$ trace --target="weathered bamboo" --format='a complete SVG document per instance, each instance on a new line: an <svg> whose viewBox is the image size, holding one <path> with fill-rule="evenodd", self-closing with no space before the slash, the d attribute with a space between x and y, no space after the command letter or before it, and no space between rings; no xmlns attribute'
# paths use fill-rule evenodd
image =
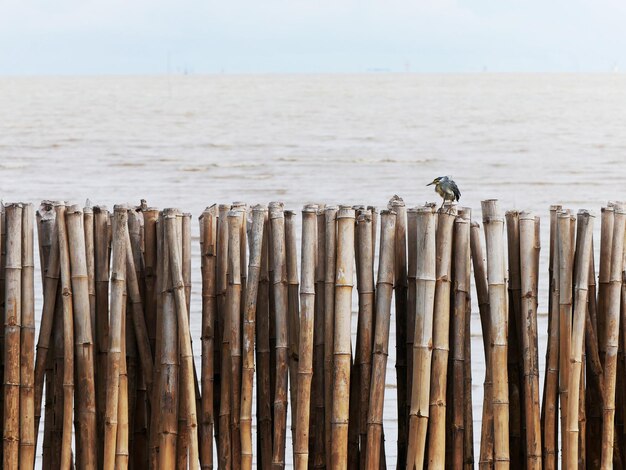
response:
<svg viewBox="0 0 626 470"><path fill-rule="evenodd" d="M16 203L5 205L6 237L5 295L4 340L4 384L3 391L4 399L3 468L16 468L19 462L20 430L20 358L22 300L22 204Z"/></svg>
<svg viewBox="0 0 626 470"><path fill-rule="evenodd" d="M549 309L548 342L546 356L546 370L544 386L544 393L541 419L543 464L546 470L556 469L558 453L557 447L558 425L558 384L559 362L559 252L557 248L558 230L557 216L562 206L550 206L550 249L549 274L550 278Z"/></svg>
<svg viewBox="0 0 626 470"><path fill-rule="evenodd" d="M416 298L417 240L417 208L407 208L407 226L406 230L407 238L407 311L406 334L406 368L407 372L406 393L406 408L405 413L407 417L407 440L408 440L412 393L413 371L413 363L416 305ZM408 447L409 443L407 443L407 456L408 454Z"/></svg>
<svg viewBox="0 0 626 470"><path fill-rule="evenodd" d="M5 355L5 328L4 328L6 317L6 260L7 258L6 253L6 213L4 203L0 200L0 231L2 232L0 236L0 316L4 322L0 330L0 376L4 377ZM0 393L0 422L4 423L4 393ZM0 460L3 460L4 444L0 448Z"/></svg>
<svg viewBox="0 0 626 470"><path fill-rule="evenodd" d="M315 294L315 277L317 221L317 205L308 205L303 208L302 215L302 232L300 302L301 308L299 333L297 403L295 423L296 427L294 461L295 468L299 470L307 469L309 461L309 429L311 394L311 385L313 373L313 346L314 324Z"/></svg>
<svg viewBox="0 0 626 470"><path fill-rule="evenodd" d="M219 339L218 343L219 347L215 349L215 362L214 381L215 387L219 387L220 393L214 395L215 401L215 412L219 417L215 427L216 439L218 443L219 468L231 468L231 446L230 421L231 405L230 372L231 368L230 359L230 336L229 317L227 311L228 272L228 217L229 205L218 205L219 212L217 229L218 235L217 264L217 310L216 329Z"/></svg>
<svg viewBox="0 0 626 470"><path fill-rule="evenodd" d="M613 468L614 419L615 413L615 391L617 356L620 322L620 311L621 279L623 267L623 255L626 212L616 207L614 211L613 238L612 243L609 284L606 289L607 295L604 306L605 322L604 340L605 358L604 363L605 395L602 441L602 454L601 469L607 469Z"/></svg>
<svg viewBox="0 0 626 470"><path fill-rule="evenodd" d="M273 267L272 280L275 301L276 363L276 386L274 398L274 423L273 446L272 469L282 469L285 465L285 455L288 375L288 294L286 264L285 229L283 207L281 203L270 203L269 213L271 228L271 247Z"/></svg>
<svg viewBox="0 0 626 470"><path fill-rule="evenodd" d="M430 206L418 207L415 213L416 256L415 283L415 298L416 304L414 328L413 361L412 375L411 406L409 421L409 433L407 457L407 469L423 469L426 455L426 439L429 417L433 322L436 279L436 232L437 216Z"/></svg>
<svg viewBox="0 0 626 470"><path fill-rule="evenodd" d="M464 353L465 357L464 370L464 424L465 428L464 439L464 470L473 470L475 466L474 436L473 413L472 384L471 320L472 303L471 294L471 289L469 289L466 298L465 337ZM466 277L469 286L471 283L471 265L468 263ZM471 211L466 207L466 217L471 221ZM470 232L471 230L471 222L470 223Z"/></svg>
<svg viewBox="0 0 626 470"><path fill-rule="evenodd" d="M337 212L337 237L335 291L335 313L333 347L333 384L331 430L332 436L331 469L342 469L347 467L347 455L349 412L349 400L351 357L351 337L350 333L351 317L351 301L353 284L354 262L354 224L355 214L353 209L348 206L341 206Z"/></svg>
<svg viewBox="0 0 626 470"><path fill-rule="evenodd" d="M83 221L85 245L85 249L87 272L87 276L89 303L92 337L95 335L96 325L96 301L95 278L95 254L94 221L94 214L93 209L89 200L87 200L83 212Z"/></svg>
<svg viewBox="0 0 626 470"><path fill-rule="evenodd" d="M526 468L531 469L540 469L542 465L541 454L541 437L539 391L539 380L537 338L537 303L538 277L536 257L536 225L535 218L530 212L520 212L519 219L521 294L521 318L522 322L520 330L522 341L523 360L524 412L526 435L525 449L526 457Z"/></svg>
<svg viewBox="0 0 626 470"><path fill-rule="evenodd" d="M567 413L566 434L568 452L564 457L564 468L577 469L579 456L579 397L582 368L584 332L587 307L589 265L591 254L591 243L593 231L593 216L587 211L580 210L578 214L578 236L576 242L576 260L574 312L570 350L569 401L569 408Z"/></svg>
<svg viewBox="0 0 626 470"><path fill-rule="evenodd" d="M125 291L122 309L121 332L120 365L119 369L118 402L118 408L115 459L115 468L128 468L129 456L129 401L128 378L127 359L126 355L127 351L127 305L128 305L126 292Z"/></svg>
<svg viewBox="0 0 626 470"><path fill-rule="evenodd" d="M216 282L217 226L217 207L213 205L204 210L200 218L200 239L202 286L202 332L201 336L202 346L201 380L202 386L202 395L200 427L201 444L200 463L202 470L213 470L213 441L214 411L213 407L214 381L213 373L214 369L215 325L217 305L216 300Z"/></svg>
<svg viewBox="0 0 626 470"><path fill-rule="evenodd" d="M433 326L433 341L432 364L430 384L429 427L428 468L443 469L445 465L446 431L446 401L448 358L449 352L451 275L452 259L453 226L456 215L456 204L448 204L439 211L436 235L436 248L437 258L434 315L437 320Z"/></svg>
<svg viewBox="0 0 626 470"><path fill-rule="evenodd" d="M601 227L600 258L598 280L597 322L599 351L600 357L603 367L604 363L606 337L605 327L606 319L606 305L610 282L612 249L613 241L614 215L614 207L603 207L601 210Z"/></svg>
<svg viewBox="0 0 626 470"><path fill-rule="evenodd" d="M157 264L157 239L156 224L158 217L158 209L147 207L142 210L144 225L144 263L145 285L144 311L150 346L154 361L158 362L156 355L156 325L157 321L156 317L157 299L160 295L156 288Z"/></svg>
<svg viewBox="0 0 626 470"><path fill-rule="evenodd" d="M65 356L64 354L63 321L63 312L61 286L59 285L54 316L53 335L53 340L54 362L53 366L54 372L54 382L53 386L54 390L53 417L52 421L53 425L52 434L52 450L51 469L57 469L61 468L61 454L60 450L62 445L63 435L64 409L63 405L64 403L63 397L64 395L63 376Z"/></svg>
<svg viewBox="0 0 626 470"><path fill-rule="evenodd" d="M127 209L123 206L114 206L112 246L111 284L110 307L109 345L107 353L107 368L104 449L104 470L112 470L115 466L115 458L117 438L118 418L119 383L120 368L122 347L122 329L123 313L125 298L124 294L126 281L126 249Z"/></svg>
<svg viewBox="0 0 626 470"><path fill-rule="evenodd" d="M374 267L372 253L372 231L371 227L372 221L371 210L360 211L357 217L356 230L357 248L359 263L357 274L357 286L359 297L359 307L358 328L357 332L358 344L355 357L355 364L358 368L360 401L359 406L359 421L358 426L360 437L360 468L365 468L365 462L367 439L367 421L369 402L369 393L371 381L372 342L373 338L375 297L374 282Z"/></svg>
<svg viewBox="0 0 626 470"><path fill-rule="evenodd" d="M464 379L465 369L465 342L470 340L465 335L466 316L470 314L467 310L467 299L470 289L470 248L469 244L470 220L463 215L459 215L454 221L454 247L453 251L454 275L454 306L451 329L452 339L452 380L453 402L451 407L452 421L452 468L464 468L464 454L465 424L464 417L465 395L465 383Z"/></svg>
<svg viewBox="0 0 626 470"><path fill-rule="evenodd" d="M183 410L186 414L187 420L189 444L189 468L198 469L199 456L197 430L197 421L194 378L193 373L193 352L191 346L189 323L189 317L187 311L185 296L181 250L181 240L176 224L176 209L165 209L165 215L166 233L168 245L168 252L170 272L172 279L172 287L176 309L178 329L178 336L180 344L180 382L181 394L186 395L186 405Z"/></svg>
<svg viewBox="0 0 626 470"><path fill-rule="evenodd" d="M498 211L496 200L487 200L481 202L486 243L491 328L490 337L492 348L491 363L493 386L492 398L494 421L494 461L496 470L509 468L510 459L509 454L509 439L508 432L509 410L507 368L507 330L506 326L507 312L503 234L504 221Z"/></svg>
<svg viewBox="0 0 626 470"><path fill-rule="evenodd" d="M471 255L481 323L485 361L485 374L483 398L482 417L479 462L479 469L489 469L493 467L493 423L492 390L491 346L490 338L491 328L491 318L486 269L486 261L480 237L480 225L476 222L472 222L470 230Z"/></svg>
<svg viewBox="0 0 626 470"><path fill-rule="evenodd" d="M325 263L324 326L324 387L325 409L325 443L326 465L331 466L332 442L331 422L332 410L333 378L332 368L333 364L334 319L335 297L336 235L336 217L338 209L336 206L326 206L325 211Z"/></svg>
<svg viewBox="0 0 626 470"><path fill-rule="evenodd" d="M252 452L252 411L254 368L255 326L256 320L257 298L261 267L262 247L266 209L259 205L252 208L252 223L249 237L250 251L244 307L243 332L243 352L242 375L241 409L240 422L242 461L240 466L244 469L251 469L253 457Z"/></svg>
<svg viewBox="0 0 626 470"><path fill-rule="evenodd" d="M88 272L87 268L85 235L83 215L78 206L70 206L66 212L66 220L71 271L71 280L74 321L74 337L76 364L76 433L77 449L76 461L84 468L95 468L97 463L97 453L96 406L93 343Z"/></svg>
<svg viewBox="0 0 626 470"><path fill-rule="evenodd" d="M270 378L271 374L270 355L270 315L269 308L270 280L268 275L269 249L270 245L268 212L265 208L264 214L260 277L257 299L256 324L257 403L257 466L262 469L271 469L273 445L272 446L272 402Z"/></svg>
<svg viewBox="0 0 626 470"><path fill-rule="evenodd" d="M395 223L396 215L393 211L383 210L380 214L381 218L380 223L380 251L376 292L376 305L372 367L370 395L367 424L366 470L379 470L381 463L381 448L384 444L382 440L383 424L383 410L390 323L390 315L393 287L395 244Z"/></svg>
<svg viewBox="0 0 626 470"><path fill-rule="evenodd" d="M315 299L314 340L313 396L313 403L315 410L314 420L311 424L311 433L314 437L314 449L313 468L325 468L325 407L324 384L324 353L325 289L325 236L326 232L325 219L325 205L319 205L317 215L317 244Z"/></svg>
<svg viewBox="0 0 626 470"><path fill-rule="evenodd" d="M54 315L57 289L60 275L59 264L58 238L55 227L56 216L52 204L43 201L38 211L38 216L41 220L41 226L46 226L46 230L50 235L50 246L47 257L47 263L42 271L43 277L43 305L41 317L39 335L36 348L35 367L35 448L37 444L38 432L40 422L44 380L44 373L47 365ZM40 241L44 235L40 233Z"/></svg>

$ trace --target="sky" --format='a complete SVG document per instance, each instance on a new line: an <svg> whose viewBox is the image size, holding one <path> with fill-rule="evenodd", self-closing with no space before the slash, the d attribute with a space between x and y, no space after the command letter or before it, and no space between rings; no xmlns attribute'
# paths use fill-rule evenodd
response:
<svg viewBox="0 0 626 470"><path fill-rule="evenodd" d="M397 72L449 73L494 72L607 72L626 69L626 1L614 0L263 0L0 0L0 75L60 75L202 73L324 73Z"/></svg>

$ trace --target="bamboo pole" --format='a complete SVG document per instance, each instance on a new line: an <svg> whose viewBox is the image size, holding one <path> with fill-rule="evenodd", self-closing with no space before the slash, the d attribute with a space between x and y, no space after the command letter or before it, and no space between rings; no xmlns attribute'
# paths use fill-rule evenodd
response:
<svg viewBox="0 0 626 470"><path fill-rule="evenodd" d="M603 366L605 358L606 330L605 326L606 322L606 305L608 298L608 294L610 283L612 247L613 243L613 235L615 212L613 207L603 207L601 210L601 226L600 257L598 287L597 325L598 329L598 337L600 358Z"/></svg>
<svg viewBox="0 0 626 470"><path fill-rule="evenodd" d="M473 403L472 396L472 381L471 336L471 315L472 309L471 288L471 238L470 234L472 225L471 222L471 208L462 208L460 211L461 215L468 219L469 226L467 238L468 248L468 255L470 259L466 264L465 281L469 287L466 294L466 310L464 330L465 337L464 352L465 357L464 368L464 425L465 429L464 438L464 470L473 470L475 462L474 449Z"/></svg>
<svg viewBox="0 0 626 470"><path fill-rule="evenodd" d="M481 202L486 243L491 326L490 338L492 346L491 369L492 367L493 393L492 397L494 421L494 461L496 470L508 468L510 463L508 430L509 410L507 368L507 348L506 327L507 311L504 256L503 247L503 230L504 222L498 211L496 200L487 200Z"/></svg>
<svg viewBox="0 0 626 470"><path fill-rule="evenodd" d="M20 430L20 357L22 301L22 204L14 203L5 206L6 236L5 296L4 351L4 401L3 468L16 468L19 462Z"/></svg>
<svg viewBox="0 0 626 470"><path fill-rule="evenodd" d="M153 361L158 362L156 355L156 327L157 321L156 317L157 299L160 295L156 287L157 267L157 239L156 224L158 217L158 210L155 208L147 207L142 209L144 224L144 260L145 288L144 309L146 325L150 344L150 349L153 355Z"/></svg>
<svg viewBox="0 0 626 470"><path fill-rule="evenodd" d="M118 409L120 374L120 369L122 346L122 333L125 283L126 252L127 211L125 206L115 206L113 220L111 282L110 311L109 344L107 355L107 379L104 444L104 470L112 470L115 466L115 460L118 426Z"/></svg>
<svg viewBox="0 0 626 470"><path fill-rule="evenodd" d="M302 211L302 232L300 300L301 308L299 333L297 403L295 423L296 427L294 461L296 470L303 470L308 468L309 460L309 424L311 405L311 385L313 373L313 345L315 298L315 276L317 217L317 205L306 205Z"/></svg>
<svg viewBox="0 0 626 470"><path fill-rule="evenodd" d="M199 218L200 226L200 241L202 281L202 352L201 375L202 391L200 435L202 439L200 461L202 470L213 470L213 440L214 412L213 405L214 383L213 373L214 369L215 325L217 305L216 300L216 290L217 218L217 207L213 205L206 209Z"/></svg>
<svg viewBox="0 0 626 470"><path fill-rule="evenodd" d="M129 402L127 356L127 306L128 305L126 292L124 292L124 298L122 308L121 333L120 364L119 371L117 428L116 439L115 462L115 468L128 468L129 456Z"/></svg>
<svg viewBox="0 0 626 470"><path fill-rule="evenodd" d="M437 216L429 205L416 208L415 214L415 235L416 239L415 296L416 304L414 328L414 333L411 402L407 459L407 469L423 469L426 455L426 439L429 417L433 322L436 281L436 232Z"/></svg>
<svg viewBox="0 0 626 470"><path fill-rule="evenodd" d="M272 281L275 301L276 363L276 388L274 398L274 425L273 446L272 469L282 469L285 465L285 453L288 375L288 303L286 263L285 228L283 207L281 203L270 203L269 213L271 228L271 256L273 263Z"/></svg>
<svg viewBox="0 0 626 470"><path fill-rule="evenodd" d="M606 298L604 307L605 319L605 343L605 358L604 365L605 391L606 395L605 400L602 439L602 454L601 469L613 468L614 419L615 413L615 391L617 356L619 334L620 310L620 295L623 264L624 234L625 228L626 212L619 208L615 208L614 213L613 235L611 255L609 284L606 288Z"/></svg>
<svg viewBox="0 0 626 470"><path fill-rule="evenodd" d="M272 460L272 403L270 378L271 374L270 353L270 340L269 336L270 326L269 298L270 290L268 272L270 238L269 237L269 226L268 211L264 208L264 213L261 264L257 300L256 323L257 402L257 467L263 469L270 469Z"/></svg>
<svg viewBox="0 0 626 470"><path fill-rule="evenodd" d="M313 468L325 468L326 457L325 448L325 427L324 362L325 332L324 328L325 316L325 236L326 232L325 219L325 205L319 205L317 213L317 236L315 284L314 344L313 393L313 402L315 410L314 421L311 425L311 432L314 436L314 451Z"/></svg>
<svg viewBox="0 0 626 470"><path fill-rule="evenodd" d="M542 444L543 464L546 470L556 469L558 453L557 448L558 424L558 385L559 363L559 278L559 252L557 248L558 232L557 216L562 206L550 206L550 251L549 274L550 278L549 311L548 342L546 356L546 369L541 423L542 435Z"/></svg>
<svg viewBox="0 0 626 470"><path fill-rule="evenodd" d="M1 301L0 308L0 315L4 322L0 331L0 374L4 380L5 354L5 335L6 313L7 309L6 304L6 272L7 248L6 214L4 202L0 201L0 229L2 233L0 236L0 297ZM5 398L4 393L0 393L0 420L4 424L4 414ZM0 459L3 459L4 449L4 445L0 447Z"/></svg>
<svg viewBox="0 0 626 470"><path fill-rule="evenodd" d="M226 205L218 205L219 216L217 228L218 232L217 267L217 313L216 328L219 339L219 346L215 351L215 374L214 385L219 388L220 393L215 395L216 400L215 409L219 417L215 427L216 439L218 443L218 456L220 468L230 468L231 458L230 415L231 411L230 402L231 398L230 381L230 336L229 317L227 313L228 267L228 225L227 216L230 207Z"/></svg>
<svg viewBox="0 0 626 470"><path fill-rule="evenodd" d="M97 460L96 402L94 376L94 362L89 283L86 255L85 233L83 215L78 206L70 206L66 212L66 220L70 259L74 322L74 337L76 364L76 420L77 462L84 468L95 468Z"/></svg>
<svg viewBox="0 0 626 470"><path fill-rule="evenodd" d="M436 235L436 247L437 259L434 316L437 320L433 326L433 343L432 364L430 386L428 467L433 469L444 468L445 464L446 432L446 401L448 358L449 352L450 308L453 227L456 214L456 204L447 204L439 211Z"/></svg>
<svg viewBox="0 0 626 470"><path fill-rule="evenodd" d="M61 468L61 450L63 434L64 410L63 406L64 402L63 397L64 393L63 381L64 359L65 361L63 342L63 316L62 295L61 286L59 285L57 296L53 330L54 340L53 350L55 355L53 367L54 369L54 400L52 439L52 451L51 468L56 469Z"/></svg>
<svg viewBox="0 0 626 470"><path fill-rule="evenodd" d="M491 319L486 269L486 261L480 238L480 225L476 222L472 222L470 230L471 255L481 323L485 361L485 378L484 383L481 432L479 462L479 469L489 469L493 467L493 423L492 390L491 345L490 337L491 329Z"/></svg>
<svg viewBox="0 0 626 470"><path fill-rule="evenodd" d="M454 247L453 251L454 275L454 306L451 329L452 335L452 380L451 387L453 392L452 415L452 467L457 468L464 468L464 452L465 426L464 417L465 395L465 383L464 379L465 369L465 342L470 340L465 335L465 317L470 313L466 311L467 305L467 296L470 290L469 275L470 256L469 237L470 221L463 213L454 220Z"/></svg>
<svg viewBox="0 0 626 470"><path fill-rule="evenodd" d="M324 331L324 381L325 413L325 443L326 465L330 467L332 458L332 434L331 430L332 412L333 376L332 370L333 364L333 358L335 291L336 239L337 235L336 222L337 206L326 206L325 211L325 258Z"/></svg>
<svg viewBox="0 0 626 470"><path fill-rule="evenodd" d="M89 200L87 200L83 212L83 220L86 260L89 303L92 337L95 335L96 325L96 302L95 279L95 254L94 221L94 214L93 209Z"/></svg>
<svg viewBox="0 0 626 470"><path fill-rule="evenodd" d="M520 212L519 219L521 294L521 318L522 322L520 330L522 339L524 390L524 413L526 433L525 447L526 451L526 468L531 469L540 469L542 465L541 454L541 437L539 391L539 381L537 339L537 301L538 279L536 256L536 223L533 214L526 212Z"/></svg>
<svg viewBox="0 0 626 470"><path fill-rule="evenodd" d="M407 208L407 227L406 231L407 235L407 312L406 335L406 368L407 372L406 391L406 408L405 413L407 417L407 440L409 435L409 426L411 410L412 389L413 375L413 363L416 305L416 293L417 247L417 207ZM407 457L408 455L408 449L409 443L407 443ZM410 462L407 458L406 463Z"/></svg>
<svg viewBox="0 0 626 470"><path fill-rule="evenodd" d="M568 453L564 456L565 460L564 467L573 469L578 467L579 455L579 397L582 368L582 363L585 320L587 304L589 266L591 251L591 242L593 230L593 216L587 211L580 210L578 214L578 224L579 236L577 237L574 312L571 341L570 358L570 369L568 389L570 394L569 399L569 408L567 413L566 436Z"/></svg>
<svg viewBox="0 0 626 470"><path fill-rule="evenodd" d="M372 253L372 219L371 210L365 210L358 213L356 228L357 247L359 262L357 274L357 287L359 295L359 312L357 338L358 342L355 359L355 364L358 368L360 401L359 406L359 422L358 426L360 437L360 456L359 467L364 469L367 443L367 422L372 362L372 345L373 338L375 297L374 282L374 269Z"/></svg>
<svg viewBox="0 0 626 470"><path fill-rule="evenodd" d="M243 354L242 377L241 407L240 424L242 461L240 466L244 469L251 469L253 457L252 450L252 410L254 367L255 326L256 320L257 298L260 275L264 222L266 210L261 205L252 207L252 223L249 240L250 244L250 253L244 306L243 335Z"/></svg>
<svg viewBox="0 0 626 470"><path fill-rule="evenodd" d="M189 323L185 297L182 260L180 247L181 242L176 225L176 209L166 209L165 213L166 233L168 245L170 274L172 278L172 286L178 321L178 333L180 344L181 384L182 392L186 397L186 407L182 410L186 413L189 439L189 468L198 469L199 455L197 433L197 422L194 378L193 373L193 352L191 346Z"/></svg>
<svg viewBox="0 0 626 470"><path fill-rule="evenodd" d="M376 295L374 338L370 395L367 425L366 470L379 470L381 463L381 448L384 444L382 440L383 424L383 410L390 323L390 315L393 286L395 243L395 231L396 215L393 211L383 210L380 214L380 249Z"/></svg>

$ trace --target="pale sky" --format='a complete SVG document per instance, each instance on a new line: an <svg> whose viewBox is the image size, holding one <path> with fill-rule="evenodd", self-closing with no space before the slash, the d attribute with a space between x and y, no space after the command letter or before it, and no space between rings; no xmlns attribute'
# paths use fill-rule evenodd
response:
<svg viewBox="0 0 626 470"><path fill-rule="evenodd" d="M615 69L626 70L626 2L619 0L391 0L384 1L350 0L0 0L0 75L93 74L151 74L187 72L192 73L315 73L384 71L441 72L607 72Z"/></svg>

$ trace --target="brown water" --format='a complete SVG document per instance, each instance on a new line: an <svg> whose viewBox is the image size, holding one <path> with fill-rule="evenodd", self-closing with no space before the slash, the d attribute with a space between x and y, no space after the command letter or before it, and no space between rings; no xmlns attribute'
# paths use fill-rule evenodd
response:
<svg viewBox="0 0 626 470"><path fill-rule="evenodd" d="M198 216L205 205L240 200L250 203L283 200L288 208L299 210L305 202L356 203L384 206L393 193L403 196L410 206L438 199L432 189L424 186L437 175L451 174L462 190L461 204L474 208L474 216L480 220L480 199L499 198L503 209L529 209L542 217L542 244L547 248L548 206L557 202L573 209L586 208L596 211L610 199L626 199L626 75L451 75L371 74L359 75L98 77L64 78L0 78L0 195L5 201L55 199L102 204L147 200L156 207L177 206ZM396 458L395 346L392 328L385 410L388 462L392 469ZM479 438L484 362L478 317L474 313L472 327L475 439ZM197 236L194 240L192 318L196 354L200 343L200 281ZM546 311L546 249L542 251L540 311ZM541 376L543 376L546 318L539 315ZM37 308L42 306L38 291Z"/></svg>

